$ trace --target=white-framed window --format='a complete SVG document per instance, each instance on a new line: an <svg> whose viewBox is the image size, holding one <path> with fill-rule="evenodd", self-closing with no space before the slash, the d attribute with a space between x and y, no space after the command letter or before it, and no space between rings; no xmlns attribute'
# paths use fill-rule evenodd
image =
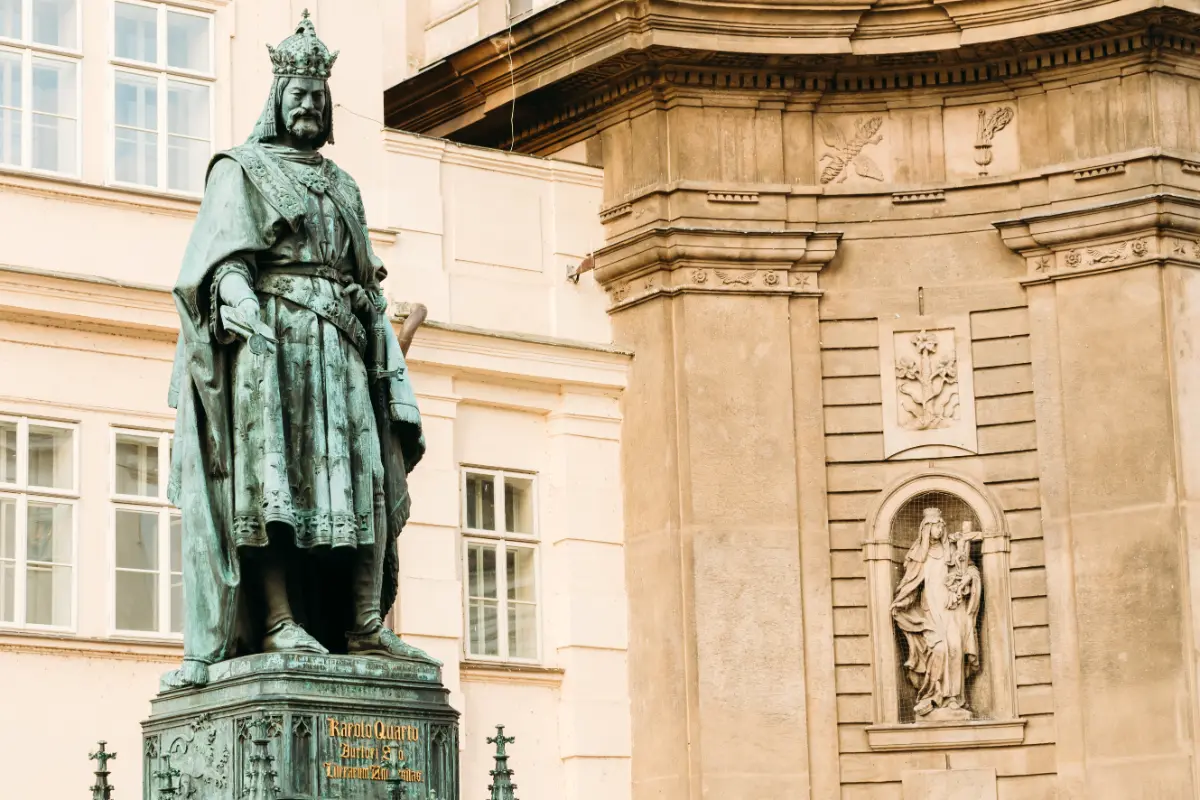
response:
<svg viewBox="0 0 1200 800"><path fill-rule="evenodd" d="M181 530L181 514L168 502L166 487L170 463L171 435L167 432L114 429L112 433L112 543L113 563L112 626L115 633L174 637L182 634L183 614Z"/></svg>
<svg viewBox="0 0 1200 800"><path fill-rule="evenodd" d="M111 54L112 71L111 182L190 194L202 193L206 165L212 153L214 58L213 15L170 5L136 0L113 0Z"/></svg>
<svg viewBox="0 0 1200 800"><path fill-rule="evenodd" d="M78 177L80 156L79 118L81 83L81 17L78 0L0 0L0 165Z"/></svg>
<svg viewBox="0 0 1200 800"><path fill-rule="evenodd" d="M533 474L469 467L462 469L462 523L464 556L465 653L468 658L535 663L540 660L539 564L536 504L536 480Z"/></svg>
<svg viewBox="0 0 1200 800"><path fill-rule="evenodd" d="M74 424L11 416L0 416L0 626L71 629L75 620L75 574L78 510L78 432Z"/></svg>

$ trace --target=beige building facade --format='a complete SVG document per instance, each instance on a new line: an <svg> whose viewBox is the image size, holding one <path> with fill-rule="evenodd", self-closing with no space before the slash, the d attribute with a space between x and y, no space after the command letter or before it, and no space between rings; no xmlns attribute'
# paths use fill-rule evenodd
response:
<svg viewBox="0 0 1200 800"><path fill-rule="evenodd" d="M607 292L615 345L635 353L623 399L622 450L634 799L1182 798L1200 797L1197 537L1200 254L1200 5L1186 0L844 0L766 3L569 0L531 13L454 52L421 40L437 56L424 70L387 90L386 121L396 128L537 155L576 151L603 169L603 244L590 262Z"/></svg>
<svg viewBox="0 0 1200 800"><path fill-rule="evenodd" d="M118 756L112 767L117 798L139 795L141 728L159 680L182 657L178 522L164 495L173 413L165 402L178 325L170 292L199 203L206 158L248 136L271 83L266 47L287 36L307 4L322 37L342 53L331 80L337 145L328 152L363 188L374 247L390 271L385 288L399 318L413 301L428 306L430 322L418 333L409 357L430 449L412 478L415 509L401 543L402 571L395 629L443 661L453 706L461 711L463 794L485 795L495 724L505 723L517 781L526 797L627 797L630 791L627 638L619 450L620 406L631 356L613 346L604 293L589 274L573 284L563 276L600 244L601 172L587 165L468 147L382 129L383 89L402 54L388 43L402 2L0 0L0 515L0 765L6 798L82 798L93 780L87 756L102 738Z"/></svg>

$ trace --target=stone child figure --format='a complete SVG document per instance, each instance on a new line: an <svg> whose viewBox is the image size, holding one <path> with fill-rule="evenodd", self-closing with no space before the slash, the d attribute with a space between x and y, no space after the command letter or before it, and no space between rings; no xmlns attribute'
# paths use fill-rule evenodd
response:
<svg viewBox="0 0 1200 800"><path fill-rule="evenodd" d="M432 659L404 643L382 623L398 591L396 539L410 511L407 475L424 453L421 421L400 345L388 319L379 280L386 274L370 245L360 192L354 180L318 151L334 139L328 79L336 57L318 38L306 11L293 36L269 51L275 73L269 99L247 143L216 155L210 164L205 193L174 293L182 324L169 401L178 410L170 483L170 499L181 508L186 653L181 669L167 676L167 686L204 685L208 665L243 654L265 651L332 652Z"/></svg>
<svg viewBox="0 0 1200 800"><path fill-rule="evenodd" d="M948 534L941 510L937 508L925 508L917 539L906 554L904 574L896 590L891 608L893 618L906 640L909 654L903 666L916 692L914 712L918 719L970 719L967 698L967 681L978 671L980 651L977 632L977 622L981 599L981 575L970 559L971 542L981 540L981 534L966 521L959 533Z"/></svg>

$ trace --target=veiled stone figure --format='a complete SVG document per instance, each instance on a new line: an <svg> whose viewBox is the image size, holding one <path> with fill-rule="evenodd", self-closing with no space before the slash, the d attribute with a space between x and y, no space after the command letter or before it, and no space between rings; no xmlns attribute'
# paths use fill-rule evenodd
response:
<svg viewBox="0 0 1200 800"><path fill-rule="evenodd" d="M169 496L182 509L185 613L185 661L167 682L177 686L205 684L209 665L247 652L290 650L429 658L399 640L382 622L397 591L396 539L410 510L406 475L424 454L421 422L400 345L388 319L380 282L385 273L370 244L360 192L354 181L318 150L334 138L328 80L336 56L318 38L306 11L294 34L270 52L275 77L263 113L247 143L213 157L204 197L174 292L182 327L171 388L171 405L178 409Z"/></svg>
<svg viewBox="0 0 1200 800"><path fill-rule="evenodd" d="M893 618L906 639L908 656L903 666L917 694L913 711L919 719L966 719L971 717L967 695L968 680L978 671L980 652L977 631L977 622L981 599L981 575L970 559L971 542L981 540L981 533L972 530L970 521L964 523L961 532L949 534L940 508L925 508L918 536L906 555L904 574L896 590L891 608Z"/></svg>

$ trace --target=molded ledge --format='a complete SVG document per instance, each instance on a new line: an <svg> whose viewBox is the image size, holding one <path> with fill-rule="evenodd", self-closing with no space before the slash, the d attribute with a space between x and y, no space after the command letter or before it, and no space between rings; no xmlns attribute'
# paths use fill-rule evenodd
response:
<svg viewBox="0 0 1200 800"><path fill-rule="evenodd" d="M880 751L909 751L935 749L939 750L1021 745L1024 741L1025 719L1002 721L972 721L959 723L876 725L866 728L870 749Z"/></svg>

